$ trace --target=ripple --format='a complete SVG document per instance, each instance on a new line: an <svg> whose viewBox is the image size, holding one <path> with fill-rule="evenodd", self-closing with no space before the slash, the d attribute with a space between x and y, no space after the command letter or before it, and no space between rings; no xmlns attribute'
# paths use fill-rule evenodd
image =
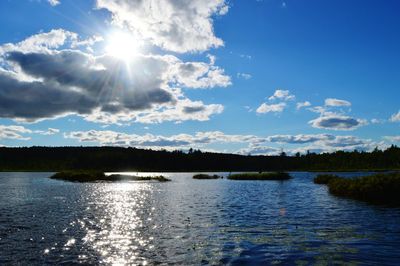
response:
<svg viewBox="0 0 400 266"><path fill-rule="evenodd" d="M293 180L286 182L233 182L226 180L214 180L197 182L191 178L192 174L163 174L174 181L167 184L148 182L93 183L87 184L61 182L37 177L41 174L21 174L17 183L0 174L0 264L98 264L111 265L148 264L213 264L251 265L280 264L284 265L303 264L367 264L398 265L398 250L400 246L400 209L390 209L330 196L324 186L317 186L312 183L313 173L295 173Z"/></svg>

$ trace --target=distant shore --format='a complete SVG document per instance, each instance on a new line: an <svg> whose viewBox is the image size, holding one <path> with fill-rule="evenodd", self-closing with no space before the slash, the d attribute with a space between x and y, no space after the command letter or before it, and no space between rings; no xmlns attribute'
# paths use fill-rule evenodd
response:
<svg viewBox="0 0 400 266"><path fill-rule="evenodd" d="M132 148L112 147L26 147L16 148L0 147L0 171L5 172L34 172L76 170L96 170L106 172L123 172L127 171L138 172L271 172L379 172L400 170L400 147L393 146L383 151L377 150L370 152L361 152L355 151L351 152L337 151L339 152L318 154L314 153L298 154L291 156L284 154L272 156L254 155L246 155L204 152L197 150L186 152L180 151L148 150Z"/></svg>
<svg viewBox="0 0 400 266"><path fill-rule="evenodd" d="M252 172L256 173L261 171L253 170L209 170L192 170L182 171L160 170L144 170L146 171L138 170L113 170L103 172L109 173L113 172L118 173L128 173L126 172L133 173L237 173ZM358 172L362 173L375 172L379 173L388 172L395 172L400 171L400 169L349 169L347 170L282 170L282 172L311 173L349 173ZM41 170L26 170L22 169L16 170L15 169L7 170L2 169L0 172L16 172L16 173L20 172L24 172L41 173L39 172L48 173L53 173L60 172L60 170L51 170L47 169ZM75 171L79 170L92 171L96 171L93 169L67 169L67 171ZM277 172L272 170L270 171L262 171L265 172Z"/></svg>

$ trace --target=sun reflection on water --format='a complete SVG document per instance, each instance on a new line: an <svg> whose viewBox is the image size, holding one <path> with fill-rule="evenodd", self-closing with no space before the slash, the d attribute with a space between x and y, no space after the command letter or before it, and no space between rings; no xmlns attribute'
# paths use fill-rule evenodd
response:
<svg viewBox="0 0 400 266"><path fill-rule="evenodd" d="M90 195L91 200L87 209L89 215L79 222L86 232L85 236L82 240L84 244L95 252L99 254L101 263L112 265L125 265L132 262L143 265L147 264L147 259L140 256L142 250L152 248L149 245L149 236L144 235L141 229L146 226L147 222L152 220L153 213L152 208L148 209L144 206L151 196L152 190L148 184L140 184L132 182L128 183L109 184L99 187Z"/></svg>

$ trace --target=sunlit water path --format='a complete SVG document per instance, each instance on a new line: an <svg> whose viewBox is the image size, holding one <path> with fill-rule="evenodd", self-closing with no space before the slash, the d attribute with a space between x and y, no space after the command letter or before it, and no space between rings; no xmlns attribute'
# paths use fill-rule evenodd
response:
<svg viewBox="0 0 400 266"><path fill-rule="evenodd" d="M173 182L72 183L48 179L49 173L0 173L0 265L87 264L121 265L130 264L226 264L241 265L290 264L305 265L317 263L326 264L363 264L398 265L400 261L400 209L369 205L364 203L335 197L328 194L326 187L313 184L314 173L292 173L294 179L285 182L267 181L193 180L192 173L165 173ZM350 176L356 173L346 173Z"/></svg>

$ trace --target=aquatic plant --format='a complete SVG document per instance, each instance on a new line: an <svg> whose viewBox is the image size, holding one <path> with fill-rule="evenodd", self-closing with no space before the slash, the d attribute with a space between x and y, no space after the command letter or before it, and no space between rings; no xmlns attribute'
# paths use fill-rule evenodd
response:
<svg viewBox="0 0 400 266"><path fill-rule="evenodd" d="M69 181L74 182L94 182L100 180L107 180L108 177L102 172L100 171L63 171L55 174L50 177L52 179L56 179Z"/></svg>
<svg viewBox="0 0 400 266"><path fill-rule="evenodd" d="M233 174L228 176L228 179L235 180L282 180L280 181L292 179L291 178L291 177L288 173L282 172L264 172L260 173L245 173Z"/></svg>
<svg viewBox="0 0 400 266"><path fill-rule="evenodd" d="M131 181L150 181L152 180L162 182L172 181L171 180L162 176L138 176L126 175L120 174L106 175L102 172L98 171L62 171L64 172L59 172L51 176L50 178L74 182L85 182L108 181L120 181L124 180Z"/></svg>
<svg viewBox="0 0 400 266"><path fill-rule="evenodd" d="M204 174L197 174L193 176L193 179L218 179L223 178L223 176L215 175L217 174L212 175Z"/></svg>
<svg viewBox="0 0 400 266"><path fill-rule="evenodd" d="M372 203L400 205L400 175L399 171L394 173L378 174L350 179L339 177L333 178L327 183L330 193L337 196L346 197Z"/></svg>

